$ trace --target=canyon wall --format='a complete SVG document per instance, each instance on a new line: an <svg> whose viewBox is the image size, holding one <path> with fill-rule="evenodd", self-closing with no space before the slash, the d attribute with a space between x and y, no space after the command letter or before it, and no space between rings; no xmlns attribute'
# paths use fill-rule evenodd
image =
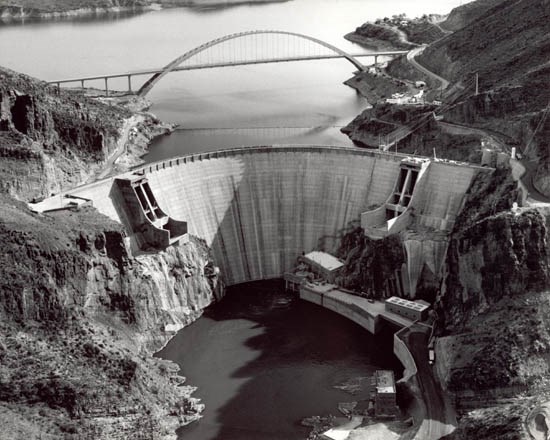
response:
<svg viewBox="0 0 550 440"><path fill-rule="evenodd" d="M160 349L176 331L199 317L203 309L213 301L222 287L204 241L191 237L188 242L172 246L167 251L133 256L126 249L124 228L87 207L75 212L65 210L43 215L33 214L21 203L0 194L3 209L0 213L0 242L3 250L0 259L0 425L15 438L70 438L119 439L174 438L173 430L182 424L198 418L202 407L190 396L194 388L182 385L185 379L177 375L178 365L150 357L151 352Z"/></svg>

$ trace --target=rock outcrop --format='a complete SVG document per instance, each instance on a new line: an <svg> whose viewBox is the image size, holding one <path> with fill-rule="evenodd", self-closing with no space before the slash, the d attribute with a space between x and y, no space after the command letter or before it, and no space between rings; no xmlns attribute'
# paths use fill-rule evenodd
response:
<svg viewBox="0 0 550 440"><path fill-rule="evenodd" d="M28 201L34 198L40 198L80 184L94 177L116 151L122 149L129 139L133 144L126 149L131 155L137 144L146 144L155 136L163 134L169 129L150 113L140 113L139 117L132 117L136 106L143 107L146 103L131 98L109 99L87 97L82 91L60 90L43 82L0 67L0 171L0 192ZM136 159L123 158L130 164L135 164ZM141 148L137 148L136 154L142 154ZM136 127L131 133L129 125Z"/></svg>
<svg viewBox="0 0 550 440"><path fill-rule="evenodd" d="M489 0L479 0L463 7L466 16L473 20L466 24L458 19L456 32L434 43L425 49L418 59L425 67L451 81L452 85L448 92L447 100L456 103L445 115L446 120L471 125L497 133L512 146L517 146L517 151L538 162L535 183L540 192L548 196L550 163L549 142L550 120L547 115L550 99L548 55L550 44L550 6L547 1L529 0L519 2L512 0L493 1ZM476 74L479 80L478 84L479 94L475 94L475 80Z"/></svg>
<svg viewBox="0 0 550 440"><path fill-rule="evenodd" d="M464 324L468 318L485 311L493 304L506 297L523 292L544 290L549 281L549 259L546 222L545 217L535 209L514 212L510 209L517 198L516 185L507 169L499 169L491 177L479 174L467 195L464 207L452 233L447 258L447 276L441 295L442 312L448 327Z"/></svg>
<svg viewBox="0 0 550 440"><path fill-rule="evenodd" d="M204 242L193 237L189 243L173 246L162 252L132 256L127 250L123 228L90 208L79 211L61 211L48 216L35 215L13 199L2 197L0 236L3 250L0 267L0 331L2 335L0 381L0 418L3 427L38 438L59 438L71 433L100 439L153 438L169 438L176 427L199 417L202 406L189 396L194 388L179 386L185 379L177 375L178 367L170 362L151 358L151 352L160 348L180 328L200 316L202 310L219 296L222 288Z"/></svg>
<svg viewBox="0 0 550 440"><path fill-rule="evenodd" d="M112 106L87 98L80 93L56 89L41 82L5 69L0 69L0 149L2 160L0 164L1 190L13 196L28 199L48 195L70 185L76 185L87 179L98 166L102 165L116 148L124 120L130 116L130 112L118 106Z"/></svg>
<svg viewBox="0 0 550 440"><path fill-rule="evenodd" d="M489 178L480 174L467 195L464 208L451 235L445 263L446 276L436 303L440 336L436 341L436 371L440 381L453 399L460 416L459 428L452 438L505 439L529 438L525 423L531 409L550 399L550 389L547 378L550 372L547 360L550 353L550 326L546 317L550 279L550 254L548 250L550 212L548 208L511 208L517 196L516 187L507 170L499 169Z"/></svg>
<svg viewBox="0 0 550 440"><path fill-rule="evenodd" d="M192 236L189 242L174 245L161 252L131 255L123 226L86 207L76 211L59 211L44 215L33 214L19 199L32 200L77 185L90 178L106 164L110 156L130 141L122 166L131 164L150 138L165 131L160 121L145 112L133 117L133 112L111 100L92 99L81 92L61 90L12 71L0 69L0 247L0 415L1 437L8 432L10 440L24 438L57 439L62 438L127 439L173 438L175 428L200 417L202 406L191 394L194 387L184 386L176 364L151 357L178 330L200 316L201 311L224 292L205 242ZM126 105L143 107L143 103L134 100Z"/></svg>

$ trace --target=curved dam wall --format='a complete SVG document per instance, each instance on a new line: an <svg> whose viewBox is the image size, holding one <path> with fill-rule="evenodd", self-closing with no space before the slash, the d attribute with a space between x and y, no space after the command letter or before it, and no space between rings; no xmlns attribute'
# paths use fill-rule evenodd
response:
<svg viewBox="0 0 550 440"><path fill-rule="evenodd" d="M369 206L382 203L388 196L399 171L400 158L384 155L365 154L351 149L304 147L262 148L235 150L197 157L169 166L154 166L146 169L147 178L161 208L173 218L187 220L189 232L206 240L213 250L214 259L220 267L228 284L279 277L292 267L300 254L319 247L332 251L338 243L339 232Z"/></svg>
<svg viewBox="0 0 550 440"><path fill-rule="evenodd" d="M244 282L279 277L294 265L297 255L314 249L335 250L342 230L353 220L359 220L361 213L385 202L391 193L399 173L400 162L406 156L352 148L309 146L271 146L242 148L193 155L148 165L132 172L145 176L160 208L172 218L187 222L188 232L204 239L212 249L214 260L219 267L228 285ZM91 199L99 211L123 223L129 221L112 189L115 179L111 178L75 189L69 194ZM467 167L463 168L469 179L472 171Z"/></svg>

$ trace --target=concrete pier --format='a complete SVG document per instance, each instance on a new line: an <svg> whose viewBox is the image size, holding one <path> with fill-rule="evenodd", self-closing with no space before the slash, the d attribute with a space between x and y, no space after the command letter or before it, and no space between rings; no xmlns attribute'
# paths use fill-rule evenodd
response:
<svg viewBox="0 0 550 440"><path fill-rule="evenodd" d="M301 299L314 303L333 311L349 319L369 331L370 333L375 334L379 331L382 325L382 319L403 328L408 327L413 324L414 321L385 309L384 302L373 300L370 301L365 298L349 293L333 284L305 283L300 287L299 295Z"/></svg>

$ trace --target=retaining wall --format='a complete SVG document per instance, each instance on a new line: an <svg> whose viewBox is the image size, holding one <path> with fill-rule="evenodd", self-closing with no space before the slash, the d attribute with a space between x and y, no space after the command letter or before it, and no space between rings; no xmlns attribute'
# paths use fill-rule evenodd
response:
<svg viewBox="0 0 550 440"><path fill-rule="evenodd" d="M349 319L367 330L372 334L376 334L379 330L380 323L379 318L371 315L365 310L354 304L349 303L344 300L338 299L310 289L304 286L300 287L299 295L301 299L314 303L341 315Z"/></svg>

